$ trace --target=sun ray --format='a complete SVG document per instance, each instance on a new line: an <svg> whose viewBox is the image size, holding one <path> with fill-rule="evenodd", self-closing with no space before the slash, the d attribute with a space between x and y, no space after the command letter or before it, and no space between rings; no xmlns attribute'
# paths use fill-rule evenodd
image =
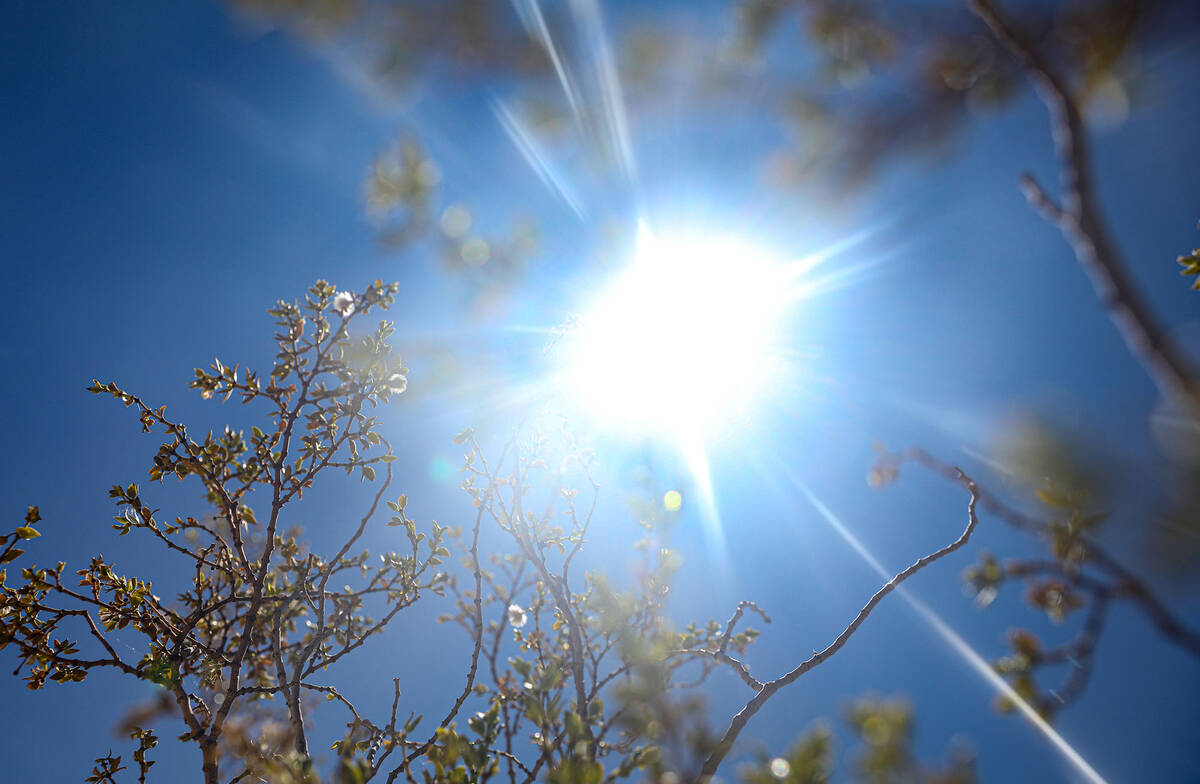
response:
<svg viewBox="0 0 1200 784"><path fill-rule="evenodd" d="M958 655L993 688L1011 702L1043 737L1091 784L1106 784L1105 780L1070 743L1066 740L1023 698L956 632L931 608L901 585L896 587L895 592L905 600L954 652ZM889 579L893 576L882 564L827 506L818 499L807 486L800 484L799 488L823 520L850 545L855 552L882 577Z"/></svg>
<svg viewBox="0 0 1200 784"><path fill-rule="evenodd" d="M718 575L722 581L726 581L731 572L721 519L713 490L711 473L706 446L700 433L690 430L678 434L677 438L680 449L699 497L699 515L710 557L716 566Z"/></svg>
<svg viewBox="0 0 1200 784"><path fill-rule="evenodd" d="M611 143L623 175L631 183L636 180L637 169L632 146L622 91L610 44L604 30L603 18L597 0L572 0L571 5L583 38L591 53L600 92L604 117Z"/></svg>
<svg viewBox="0 0 1200 784"><path fill-rule="evenodd" d="M583 123L578 92L575 86L575 81L553 41L538 0L513 0L513 4L528 34L542 45L551 61L552 66L570 107L577 128L582 129Z"/></svg>
<svg viewBox="0 0 1200 784"><path fill-rule="evenodd" d="M492 102L493 111L509 138L542 182L551 192L560 197L582 221L586 216L578 197L558 173L543 150L534 137L502 100L494 98Z"/></svg>

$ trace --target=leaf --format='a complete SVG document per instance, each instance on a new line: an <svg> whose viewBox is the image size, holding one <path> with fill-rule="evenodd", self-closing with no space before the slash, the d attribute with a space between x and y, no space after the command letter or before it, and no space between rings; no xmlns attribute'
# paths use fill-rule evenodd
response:
<svg viewBox="0 0 1200 784"><path fill-rule="evenodd" d="M22 549L15 549L10 550L2 556L0 556L0 564L6 564L15 560L25 553Z"/></svg>
<svg viewBox="0 0 1200 784"><path fill-rule="evenodd" d="M15 533L20 539L27 540L33 539L41 536L41 533L35 529L29 526L22 526L15 529Z"/></svg>

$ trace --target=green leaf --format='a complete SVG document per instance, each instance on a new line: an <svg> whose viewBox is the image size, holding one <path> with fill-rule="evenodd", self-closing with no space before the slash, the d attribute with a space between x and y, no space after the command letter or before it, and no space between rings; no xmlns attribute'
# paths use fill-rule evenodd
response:
<svg viewBox="0 0 1200 784"><path fill-rule="evenodd" d="M22 526L17 528L16 528L14 533L21 539L27 540L39 537L41 533L35 529L29 526Z"/></svg>

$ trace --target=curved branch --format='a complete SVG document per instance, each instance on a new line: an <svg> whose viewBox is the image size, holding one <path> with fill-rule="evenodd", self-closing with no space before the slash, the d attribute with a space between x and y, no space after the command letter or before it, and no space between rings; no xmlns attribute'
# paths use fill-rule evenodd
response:
<svg viewBox="0 0 1200 784"><path fill-rule="evenodd" d="M719 742L706 759L697 780L698 784L706 784L711 781L717 769L728 754L741 731L752 718L774 694L835 655L850 639L884 598L910 577L936 561L952 553L967 543L978 524L976 505L979 495L976 483L958 470L958 477L966 486L970 494L968 505L968 522L961 535L948 545L920 559L896 575L878 590L843 631L823 650L815 653L792 670L776 679L765 683L755 696L734 716Z"/></svg>

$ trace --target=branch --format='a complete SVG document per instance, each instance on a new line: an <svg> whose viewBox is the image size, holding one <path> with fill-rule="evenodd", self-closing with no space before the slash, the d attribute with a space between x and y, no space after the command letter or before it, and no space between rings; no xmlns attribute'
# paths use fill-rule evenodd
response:
<svg viewBox="0 0 1200 784"><path fill-rule="evenodd" d="M1095 293L1132 353L1165 397L1200 401L1200 387L1191 366L1168 339L1167 334L1130 279L1125 264L1108 233L1106 222L1097 200L1085 130L1079 108L1070 93L1066 80L1023 34L988 0L968 0L969 9L988 26L997 40L1018 61L1049 110L1054 142L1061 172L1063 193L1061 206L1056 205L1028 173L1022 177L1022 187L1031 203L1062 233L1072 247L1077 260L1091 280Z"/></svg>
<svg viewBox="0 0 1200 784"><path fill-rule="evenodd" d="M748 600L742 600L737 606L734 613L727 623L719 642L718 651L723 653L727 650L734 628L743 615L746 609L750 609L757 613L767 624L771 622L769 617L755 602Z"/></svg>
<svg viewBox="0 0 1200 784"><path fill-rule="evenodd" d="M484 495L479 501L473 528L472 542L470 552L475 588L473 606L474 625L472 654L465 684L463 689L446 715L438 725L439 729L448 726L457 714L473 690L483 643L482 592L482 571L479 559L478 547L483 515L488 507L487 501L496 491L496 479L507 454L508 445L499 458L494 470L489 472L489 483ZM428 740L415 746L414 750L405 756L404 761L390 772L388 782L394 781L400 771L406 768L411 762L424 755L430 747L436 745L437 734L435 730ZM478 446L472 438L472 445L478 454Z"/></svg>
<svg viewBox="0 0 1200 784"><path fill-rule="evenodd" d="M677 649L667 653L667 659L679 656L694 656L710 658L717 662L726 664L731 667L750 688L756 691L763 689L764 685L751 675L749 668L746 664L722 651L718 650L698 649Z"/></svg>
<svg viewBox="0 0 1200 784"><path fill-rule="evenodd" d="M1173 615L1143 580L1116 560L1096 542L1081 535L1077 540L1084 548L1085 559L1118 581L1114 586L1118 595L1139 605L1164 638L1200 659L1200 633L1187 627ZM975 488L979 501L987 510L1014 528L1043 536L1049 534L1049 523L1025 514L1006 504L985 488ZM917 446L895 456L901 460L908 459L945 478L952 479L957 469Z"/></svg>
<svg viewBox="0 0 1200 784"><path fill-rule="evenodd" d="M976 509L978 490L974 482L959 471L958 476L970 493L968 505L968 523L960 536L948 545L924 557L897 574L877 591L841 634L823 650L818 652L786 674L764 684L755 696L733 718L721 739L705 761L697 780L698 784L708 784L731 749L739 734L749 721L774 694L835 655L849 640L884 598L910 577L936 561L952 553L966 544L978 524Z"/></svg>

